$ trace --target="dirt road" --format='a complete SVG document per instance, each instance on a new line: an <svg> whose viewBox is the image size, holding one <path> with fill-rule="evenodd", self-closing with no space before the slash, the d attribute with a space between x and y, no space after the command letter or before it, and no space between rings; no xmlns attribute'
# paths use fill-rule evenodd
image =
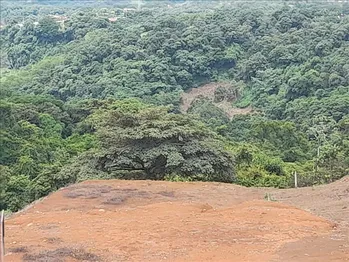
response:
<svg viewBox="0 0 349 262"><path fill-rule="evenodd" d="M7 250L6 261L161 261L298 261L349 261L349 176L330 185L310 188L283 190L256 188L246 188L230 184L210 183L185 183L142 181L89 181L60 190L23 212L16 214L7 221L6 229L7 235L6 240ZM272 201L264 200L267 192Z"/></svg>

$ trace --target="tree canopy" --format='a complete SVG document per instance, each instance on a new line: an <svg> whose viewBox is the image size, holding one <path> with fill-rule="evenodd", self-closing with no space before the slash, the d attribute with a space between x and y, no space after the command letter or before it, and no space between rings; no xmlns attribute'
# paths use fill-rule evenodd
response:
<svg viewBox="0 0 349 262"><path fill-rule="evenodd" d="M152 179L164 179L165 175L178 174L187 177L203 176L208 180L230 182L234 180L234 161L232 155L225 151L223 144L217 135L209 129L201 122L189 115L169 113L169 108L163 107L151 107L140 103L136 100L126 100L109 105L107 109L99 110L88 120L93 123L98 138L101 144L101 150L97 155L94 168L103 172L121 174L127 171L137 171L144 177Z"/></svg>

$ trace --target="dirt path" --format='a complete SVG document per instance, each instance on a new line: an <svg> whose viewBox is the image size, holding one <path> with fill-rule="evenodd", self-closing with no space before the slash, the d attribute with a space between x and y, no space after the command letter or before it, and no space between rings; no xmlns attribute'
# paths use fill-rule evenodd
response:
<svg viewBox="0 0 349 262"><path fill-rule="evenodd" d="M246 188L230 184L210 183L180 183L145 181L89 181L60 190L27 210L14 216L7 221L6 229L7 235L6 239L7 249L6 261L161 261L304 261L349 261L348 231L349 217L349 177L337 182L323 187L285 190ZM267 201L263 199L267 191L275 201Z"/></svg>

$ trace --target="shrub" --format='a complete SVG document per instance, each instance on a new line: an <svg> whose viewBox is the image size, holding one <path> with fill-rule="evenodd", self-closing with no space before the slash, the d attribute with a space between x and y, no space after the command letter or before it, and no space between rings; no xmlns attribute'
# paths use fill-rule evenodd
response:
<svg viewBox="0 0 349 262"><path fill-rule="evenodd" d="M290 178L287 176L281 176L273 174L270 174L266 171L263 168L254 166L243 170L239 170L237 173L237 184L238 184L249 187L269 187L282 188L286 188L290 187Z"/></svg>

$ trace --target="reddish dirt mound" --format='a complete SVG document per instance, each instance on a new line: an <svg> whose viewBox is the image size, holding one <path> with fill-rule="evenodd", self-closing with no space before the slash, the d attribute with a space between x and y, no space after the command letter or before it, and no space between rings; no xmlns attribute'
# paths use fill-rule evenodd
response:
<svg viewBox="0 0 349 262"><path fill-rule="evenodd" d="M213 83L207 84L197 88L193 88L188 92L182 93L181 100L182 98L181 112L186 113L194 100L201 96L210 99L213 103L215 90L220 86L227 87L231 84L227 83L221 82L219 83ZM236 115L247 114L252 113L252 107L242 108L236 108L232 107L232 103L228 101L224 100L213 104L223 110L229 118L231 118Z"/></svg>
<svg viewBox="0 0 349 262"><path fill-rule="evenodd" d="M347 182L312 189L286 190L278 190L247 188L229 184L211 183L184 183L141 181L89 181L60 190L25 211L15 215L7 221L6 228L7 261L257 261L345 261L349 259L345 239L330 240L335 236L347 236L344 229L339 223L336 230L333 222L297 208L274 201L269 202L264 200L265 193L269 192L272 198L278 200L282 198L287 202L295 201L307 209L308 194L314 191L314 201L309 203L316 208L325 198L323 196L337 188L343 200L349 200L345 190ZM349 219L341 215L335 218L345 224ZM303 201L298 202L301 195L305 196ZM348 202L343 203L342 209Z"/></svg>
<svg viewBox="0 0 349 262"><path fill-rule="evenodd" d="M337 262L349 261L349 175L340 180L331 184L309 188L305 188L282 190L274 190L270 193L272 198L281 202L296 206L312 213L318 215L336 223L336 228L328 235L318 238L306 238L294 243L289 243L279 250L278 255L278 261L300 262L307 261L339 261Z"/></svg>

